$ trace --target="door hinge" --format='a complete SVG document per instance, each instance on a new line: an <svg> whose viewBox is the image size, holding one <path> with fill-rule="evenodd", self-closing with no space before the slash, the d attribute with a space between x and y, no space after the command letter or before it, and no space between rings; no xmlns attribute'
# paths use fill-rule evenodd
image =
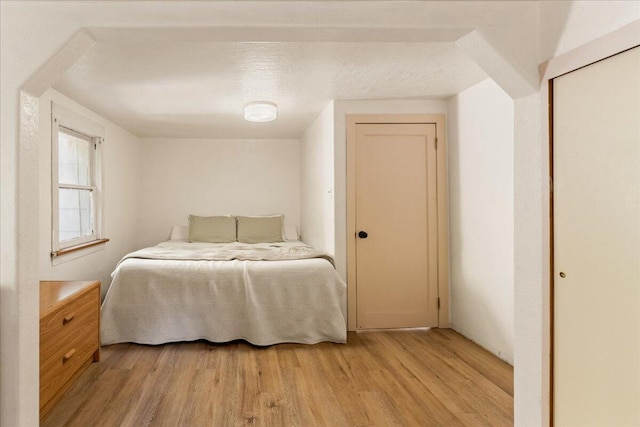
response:
<svg viewBox="0 0 640 427"><path fill-rule="evenodd" d="M436 136L435 141L435 149L437 149L438 142L438 138Z"/></svg>
<svg viewBox="0 0 640 427"><path fill-rule="evenodd" d="M437 301L437 307L439 311L440 308L440 304L441 306L440 302L440 298L438 296Z"/></svg>

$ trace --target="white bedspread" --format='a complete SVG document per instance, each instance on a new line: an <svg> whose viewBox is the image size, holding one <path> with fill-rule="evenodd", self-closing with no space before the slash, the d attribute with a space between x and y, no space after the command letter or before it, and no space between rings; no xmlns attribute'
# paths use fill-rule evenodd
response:
<svg viewBox="0 0 640 427"><path fill-rule="evenodd" d="M267 261L244 260L168 259L160 259L126 257L119 263L112 275L113 279L102 306L101 321L101 340L103 345L125 342L148 344L204 339L214 342L224 342L242 339L257 345L268 345L287 342L312 344L323 341L346 342L346 285L330 262L323 258ZM247 244L192 244L183 242L169 241L156 246L155 251L163 254L172 248L184 253L185 248L200 246L205 251L219 250L227 253ZM298 242L249 245L253 251L268 252L267 247L279 247L284 251L298 253L310 251L295 248L307 245Z"/></svg>

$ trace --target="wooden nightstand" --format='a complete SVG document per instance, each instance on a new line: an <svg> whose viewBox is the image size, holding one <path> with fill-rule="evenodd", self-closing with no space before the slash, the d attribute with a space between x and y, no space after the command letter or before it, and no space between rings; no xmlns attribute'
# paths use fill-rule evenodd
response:
<svg viewBox="0 0 640 427"><path fill-rule="evenodd" d="M92 361L99 361L100 281L40 281L40 419L45 415L63 394L88 367Z"/></svg>

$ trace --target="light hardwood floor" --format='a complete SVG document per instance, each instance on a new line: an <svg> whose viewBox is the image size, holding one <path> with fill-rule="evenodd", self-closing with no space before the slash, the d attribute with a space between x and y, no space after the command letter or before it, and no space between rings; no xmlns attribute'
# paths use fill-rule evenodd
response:
<svg viewBox="0 0 640 427"><path fill-rule="evenodd" d="M225 426L248 425L299 426L400 426L513 425L513 368L449 328L405 331L376 331L349 333L348 344L323 343L315 345L282 344L269 347L255 347L240 341L223 345L204 342L168 344L157 346L122 344L103 347L101 362L92 364L43 421L41 426Z"/></svg>

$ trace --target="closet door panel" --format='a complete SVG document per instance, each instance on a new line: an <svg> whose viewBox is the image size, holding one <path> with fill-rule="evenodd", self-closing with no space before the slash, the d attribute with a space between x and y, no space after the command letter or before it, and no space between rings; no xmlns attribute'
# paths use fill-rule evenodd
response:
<svg viewBox="0 0 640 427"><path fill-rule="evenodd" d="M613 426L640 425L640 48L636 48L557 78L553 81L554 239L554 420L556 426Z"/></svg>

